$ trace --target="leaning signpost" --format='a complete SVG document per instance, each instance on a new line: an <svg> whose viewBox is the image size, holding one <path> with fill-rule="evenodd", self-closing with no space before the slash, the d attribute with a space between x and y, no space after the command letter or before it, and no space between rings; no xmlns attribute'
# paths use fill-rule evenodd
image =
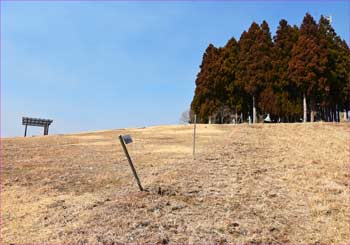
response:
<svg viewBox="0 0 350 245"><path fill-rule="evenodd" d="M131 158L127 149L126 144L128 144L133 142L131 136L129 135L120 135L119 138L123 149L130 166L137 183L139 187L140 191L142 191L144 190L142 186L138 176L136 170L134 166Z"/></svg>
<svg viewBox="0 0 350 245"><path fill-rule="evenodd" d="M53 120L48 119L32 118L26 117L22 117L22 125L25 125L25 129L24 136L25 138L27 134L27 126L35 126L44 127L44 135L48 135L49 127Z"/></svg>

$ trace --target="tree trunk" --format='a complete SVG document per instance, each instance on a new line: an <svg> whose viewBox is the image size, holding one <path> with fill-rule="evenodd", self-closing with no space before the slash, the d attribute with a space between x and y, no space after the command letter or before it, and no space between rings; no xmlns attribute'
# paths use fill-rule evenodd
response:
<svg viewBox="0 0 350 245"><path fill-rule="evenodd" d="M330 122L331 121L330 108L328 105L327 110L327 122Z"/></svg>
<svg viewBox="0 0 350 245"><path fill-rule="evenodd" d="M256 123L256 113L255 100L255 96L253 96L253 123Z"/></svg>
<svg viewBox="0 0 350 245"><path fill-rule="evenodd" d="M337 103L336 105L336 122L340 122L340 117Z"/></svg>
<svg viewBox="0 0 350 245"><path fill-rule="evenodd" d="M306 96L304 92L303 99L303 121L304 123L307 122L307 107Z"/></svg>
<svg viewBox="0 0 350 245"><path fill-rule="evenodd" d="M235 124L237 124L238 117L237 113L237 109L236 107L235 118Z"/></svg>
<svg viewBox="0 0 350 245"><path fill-rule="evenodd" d="M322 110L322 120L325 121L326 121L325 118L325 108L323 105Z"/></svg>
<svg viewBox="0 0 350 245"><path fill-rule="evenodd" d="M331 106L330 113L331 117L331 121L334 122L334 116L333 109Z"/></svg>
<svg viewBox="0 0 350 245"><path fill-rule="evenodd" d="M313 99L310 99L310 109L311 107L310 114L310 122L314 122L315 120L315 113L316 115L315 108L315 104Z"/></svg>

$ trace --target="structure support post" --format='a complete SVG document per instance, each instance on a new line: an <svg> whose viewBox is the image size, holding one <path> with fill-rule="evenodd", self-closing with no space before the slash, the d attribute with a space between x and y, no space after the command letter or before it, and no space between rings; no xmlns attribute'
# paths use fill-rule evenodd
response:
<svg viewBox="0 0 350 245"><path fill-rule="evenodd" d="M48 126L46 126L48 125L44 126L44 135L48 135Z"/></svg>
<svg viewBox="0 0 350 245"><path fill-rule="evenodd" d="M27 133L27 123L25 126L25 130L24 137L26 137Z"/></svg>

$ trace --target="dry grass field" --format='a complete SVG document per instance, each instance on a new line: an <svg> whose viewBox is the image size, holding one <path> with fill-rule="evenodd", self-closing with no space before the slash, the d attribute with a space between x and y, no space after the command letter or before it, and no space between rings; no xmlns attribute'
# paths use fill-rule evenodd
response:
<svg viewBox="0 0 350 245"><path fill-rule="evenodd" d="M350 243L350 124L308 123L309 124L198 125L197 158L192 160L192 126L169 126L103 131L66 135L55 135L43 137L9 138L1 140L2 177L1 182L1 235L2 243L162 243ZM118 134L131 134L134 140L128 147L146 192L139 192L118 140Z"/></svg>

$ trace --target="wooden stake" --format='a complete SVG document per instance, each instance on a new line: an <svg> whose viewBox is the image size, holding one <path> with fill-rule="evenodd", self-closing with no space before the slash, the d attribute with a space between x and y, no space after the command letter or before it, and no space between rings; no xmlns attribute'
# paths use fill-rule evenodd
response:
<svg viewBox="0 0 350 245"><path fill-rule="evenodd" d="M142 191L144 190L142 186L138 176L135 168L132 162L132 160L128 152L126 145L122 136L121 134L119 137L119 138L125 154L126 156L132 171L137 183L141 192Z"/></svg>

